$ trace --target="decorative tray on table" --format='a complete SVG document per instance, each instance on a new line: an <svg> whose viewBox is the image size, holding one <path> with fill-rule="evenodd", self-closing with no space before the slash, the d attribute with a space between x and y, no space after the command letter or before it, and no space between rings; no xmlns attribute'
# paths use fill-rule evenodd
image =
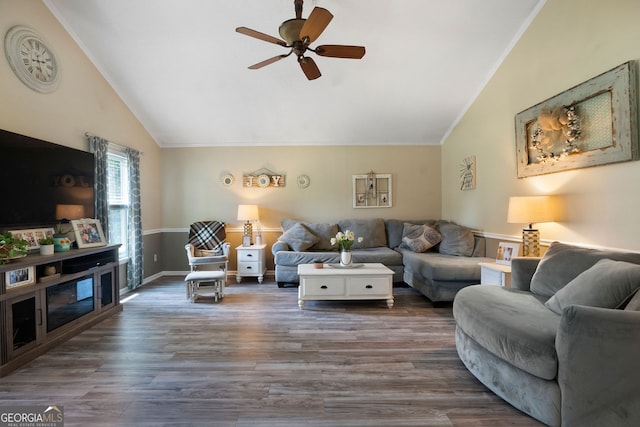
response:
<svg viewBox="0 0 640 427"><path fill-rule="evenodd" d="M363 267L364 265L365 264L359 263L353 263L352 265L348 266L344 266L338 263L335 264L331 263L326 265L333 268L340 268L344 269L355 268Z"/></svg>

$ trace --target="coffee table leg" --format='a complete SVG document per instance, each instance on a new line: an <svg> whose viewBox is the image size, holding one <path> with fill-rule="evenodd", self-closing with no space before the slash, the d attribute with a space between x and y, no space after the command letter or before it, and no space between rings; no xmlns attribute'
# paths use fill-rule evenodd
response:
<svg viewBox="0 0 640 427"><path fill-rule="evenodd" d="M299 308L302 309L303 309L305 301L303 299L299 299L298 302Z"/></svg>
<svg viewBox="0 0 640 427"><path fill-rule="evenodd" d="M394 299L392 298L386 300L387 307L390 309L393 307L394 303Z"/></svg>

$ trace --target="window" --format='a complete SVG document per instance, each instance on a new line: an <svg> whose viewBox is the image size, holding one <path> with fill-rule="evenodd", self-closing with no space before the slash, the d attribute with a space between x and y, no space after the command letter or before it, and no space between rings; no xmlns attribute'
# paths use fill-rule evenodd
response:
<svg viewBox="0 0 640 427"><path fill-rule="evenodd" d="M125 154L114 149L109 149L107 156L107 186L109 210L108 219L108 238L111 243L119 243L122 245L119 250L120 259L128 257L127 235L128 219L129 197L128 161Z"/></svg>

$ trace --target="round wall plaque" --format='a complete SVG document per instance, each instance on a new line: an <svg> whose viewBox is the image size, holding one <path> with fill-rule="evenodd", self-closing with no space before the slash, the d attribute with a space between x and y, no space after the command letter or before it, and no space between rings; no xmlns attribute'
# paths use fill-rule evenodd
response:
<svg viewBox="0 0 640 427"><path fill-rule="evenodd" d="M222 177L221 182L222 182L224 186L231 186L235 181L235 179L233 175L231 174L227 174Z"/></svg>
<svg viewBox="0 0 640 427"><path fill-rule="evenodd" d="M310 180L308 176L306 175L301 175L297 177L297 183L300 188L307 188L310 184Z"/></svg>

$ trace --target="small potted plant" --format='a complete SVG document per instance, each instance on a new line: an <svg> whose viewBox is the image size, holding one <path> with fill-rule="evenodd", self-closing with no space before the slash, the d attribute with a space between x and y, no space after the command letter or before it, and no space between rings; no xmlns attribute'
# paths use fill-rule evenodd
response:
<svg viewBox="0 0 640 427"><path fill-rule="evenodd" d="M55 230L53 237L54 241L54 252L62 252L69 251L71 246L71 241L63 230L62 223L58 223Z"/></svg>
<svg viewBox="0 0 640 427"><path fill-rule="evenodd" d="M21 257L26 256L27 252L28 252L29 242L23 239L19 239L15 238L9 232L4 234L0 233L0 265L10 261L12 259Z"/></svg>
<svg viewBox="0 0 640 427"><path fill-rule="evenodd" d="M39 240L40 250L40 254L43 255L53 255L54 253L55 241L53 237L47 237Z"/></svg>

